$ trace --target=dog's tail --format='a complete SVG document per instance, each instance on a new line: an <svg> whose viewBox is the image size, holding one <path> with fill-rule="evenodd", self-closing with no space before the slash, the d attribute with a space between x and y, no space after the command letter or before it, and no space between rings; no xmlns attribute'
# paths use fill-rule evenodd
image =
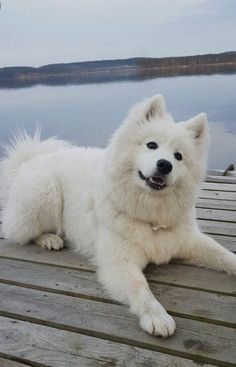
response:
<svg viewBox="0 0 236 367"><path fill-rule="evenodd" d="M55 152L69 147L72 145L64 141L55 138L51 138L46 140L41 141L40 136L40 131L38 128L33 136L28 135L25 131L20 132L13 136L11 142L4 147L4 156L0 162L0 206L3 206L3 203L7 197L9 189L14 178L21 165L26 162L37 156Z"/></svg>

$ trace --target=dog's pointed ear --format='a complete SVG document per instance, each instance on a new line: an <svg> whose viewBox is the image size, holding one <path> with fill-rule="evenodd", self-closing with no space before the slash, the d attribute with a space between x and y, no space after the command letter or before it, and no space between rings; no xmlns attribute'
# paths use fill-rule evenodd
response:
<svg viewBox="0 0 236 367"><path fill-rule="evenodd" d="M164 97L160 94L157 94L148 99L144 102L144 114L147 121L149 121L152 119L157 118L155 119L162 118L163 118L166 113L166 106Z"/></svg>
<svg viewBox="0 0 236 367"><path fill-rule="evenodd" d="M161 119L166 115L166 107L164 98L161 94L157 94L137 104L132 108L130 112L131 116L135 119L135 121L143 123Z"/></svg>
<svg viewBox="0 0 236 367"><path fill-rule="evenodd" d="M191 136L195 141L196 143L200 143L207 142L208 138L208 121L207 116L205 113L201 113L196 116L188 121L187 121L186 125L186 129L188 130L191 135Z"/></svg>

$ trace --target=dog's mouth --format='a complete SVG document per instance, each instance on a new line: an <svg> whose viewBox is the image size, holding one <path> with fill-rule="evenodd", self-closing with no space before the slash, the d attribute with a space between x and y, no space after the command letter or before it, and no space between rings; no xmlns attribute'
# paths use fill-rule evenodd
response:
<svg viewBox="0 0 236 367"><path fill-rule="evenodd" d="M161 190L166 187L167 179L167 177L165 176L156 174L156 175L148 177L145 177L141 171L138 171L140 179L141 178L144 182L145 180L146 185L155 190Z"/></svg>

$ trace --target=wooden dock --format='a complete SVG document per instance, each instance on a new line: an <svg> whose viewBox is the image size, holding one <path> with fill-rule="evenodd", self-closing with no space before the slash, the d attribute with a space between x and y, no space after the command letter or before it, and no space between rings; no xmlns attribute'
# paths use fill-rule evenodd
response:
<svg viewBox="0 0 236 367"><path fill-rule="evenodd" d="M151 266L145 272L154 293L175 319L177 324L176 334L168 339L150 336L139 328L138 321L125 307L109 299L96 280L95 269L85 260L66 249L60 252L50 252L33 245L21 247L0 238L0 367L19 367L28 366L43 367L130 366L163 367L236 366L236 278L222 273L181 264L173 264L159 267ZM207 177L197 204L197 213L199 224L203 231L209 234L230 250L236 252L236 177L234 173L224 177L220 171L211 171Z"/></svg>

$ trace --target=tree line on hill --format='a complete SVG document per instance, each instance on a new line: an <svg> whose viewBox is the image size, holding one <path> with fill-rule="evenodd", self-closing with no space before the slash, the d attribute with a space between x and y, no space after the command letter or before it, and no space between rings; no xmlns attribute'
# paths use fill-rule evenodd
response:
<svg viewBox="0 0 236 367"><path fill-rule="evenodd" d="M187 75L209 74L218 73L236 73L236 52L224 52L226 53L176 57L154 58L136 58L109 60L67 63L51 64L38 67L33 67L21 66L0 68L0 87L13 87L28 86L40 83L43 84L59 85L64 84L73 84L99 82L118 80L140 79L148 77Z"/></svg>

